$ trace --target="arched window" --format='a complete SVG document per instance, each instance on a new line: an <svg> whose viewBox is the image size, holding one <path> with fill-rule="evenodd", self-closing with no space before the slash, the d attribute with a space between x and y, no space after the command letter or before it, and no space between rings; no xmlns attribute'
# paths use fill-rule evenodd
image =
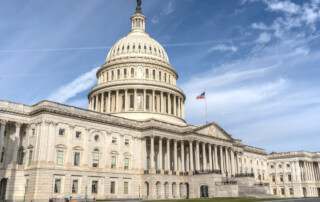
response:
<svg viewBox="0 0 320 202"><path fill-rule="evenodd" d="M124 78L127 78L127 69L125 67L124 72Z"/></svg>
<svg viewBox="0 0 320 202"><path fill-rule="evenodd" d="M164 77L165 82L167 82L167 74L165 72Z"/></svg>
<svg viewBox="0 0 320 202"><path fill-rule="evenodd" d="M107 77L106 79L108 82L109 78L109 73L107 71Z"/></svg>
<svg viewBox="0 0 320 202"><path fill-rule="evenodd" d="M137 98L138 109L141 110L142 110L142 96L140 95L138 95Z"/></svg>
<svg viewBox="0 0 320 202"><path fill-rule="evenodd" d="M123 95L122 98L122 109L125 109L125 95Z"/></svg>
<svg viewBox="0 0 320 202"><path fill-rule="evenodd" d="M156 95L155 97L154 103L155 107L155 111L158 112L158 103L157 100L158 102L158 97Z"/></svg>
<svg viewBox="0 0 320 202"><path fill-rule="evenodd" d="M130 108L133 109L134 107L134 95L131 94L130 97Z"/></svg>
<svg viewBox="0 0 320 202"><path fill-rule="evenodd" d="M159 79L161 82L161 71L159 71Z"/></svg>
<svg viewBox="0 0 320 202"><path fill-rule="evenodd" d="M155 79L156 75L156 73L154 69L153 71L153 79Z"/></svg>
<svg viewBox="0 0 320 202"><path fill-rule="evenodd" d="M149 69L147 69L145 70L146 78L149 78Z"/></svg>
<svg viewBox="0 0 320 202"><path fill-rule="evenodd" d="M149 95L146 95L146 109L149 110Z"/></svg>
<svg viewBox="0 0 320 202"><path fill-rule="evenodd" d="M137 72L137 76L138 78L142 78L142 67L138 67Z"/></svg>
<svg viewBox="0 0 320 202"><path fill-rule="evenodd" d="M131 78L134 78L134 68L131 68Z"/></svg>
<svg viewBox="0 0 320 202"><path fill-rule="evenodd" d="M114 71L112 71L111 80L114 80Z"/></svg>
<svg viewBox="0 0 320 202"><path fill-rule="evenodd" d="M168 97L166 97L166 113L168 113Z"/></svg>
<svg viewBox="0 0 320 202"><path fill-rule="evenodd" d="M120 69L118 69L117 72L117 79L120 79Z"/></svg>
<svg viewBox="0 0 320 202"><path fill-rule="evenodd" d="M98 167L99 163L99 150L97 149L95 149L93 153L93 167Z"/></svg>

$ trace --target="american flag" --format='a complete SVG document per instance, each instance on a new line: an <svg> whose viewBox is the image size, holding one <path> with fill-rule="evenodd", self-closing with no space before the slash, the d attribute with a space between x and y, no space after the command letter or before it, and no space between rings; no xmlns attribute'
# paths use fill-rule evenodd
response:
<svg viewBox="0 0 320 202"><path fill-rule="evenodd" d="M205 99L206 97L205 96L205 92L202 93L202 94L196 97L196 99Z"/></svg>

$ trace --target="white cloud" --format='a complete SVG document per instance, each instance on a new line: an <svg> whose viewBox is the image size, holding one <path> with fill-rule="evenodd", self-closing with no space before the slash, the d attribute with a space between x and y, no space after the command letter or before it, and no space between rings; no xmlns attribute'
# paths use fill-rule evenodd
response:
<svg viewBox="0 0 320 202"><path fill-rule="evenodd" d="M83 92L91 87L96 84L97 80L96 75L96 73L99 68L100 67L97 67L82 75L75 79L71 82L61 87L55 92L54 92L49 96L48 100L64 103L70 99L74 97L79 93Z"/></svg>
<svg viewBox="0 0 320 202"><path fill-rule="evenodd" d="M175 9L172 2L173 1L169 2L168 6L163 9L160 13L155 15L151 18L151 22L154 24L157 24L160 20L162 18L167 16L171 14Z"/></svg>
<svg viewBox="0 0 320 202"><path fill-rule="evenodd" d="M256 41L259 43L265 43L269 42L271 38L270 34L269 34L265 32L261 33L260 35Z"/></svg>
<svg viewBox="0 0 320 202"><path fill-rule="evenodd" d="M254 29L263 30L265 30L269 29L264 23L260 22L258 23L254 23L250 26Z"/></svg>
<svg viewBox="0 0 320 202"><path fill-rule="evenodd" d="M266 0L264 1L268 6L267 10L268 9L272 11L281 11L293 14L298 12L300 8L300 6L296 4L289 1L285 1L271 0Z"/></svg>
<svg viewBox="0 0 320 202"><path fill-rule="evenodd" d="M166 8L162 11L165 16L166 16L170 14L175 10L171 1Z"/></svg>
<svg viewBox="0 0 320 202"><path fill-rule="evenodd" d="M224 51L222 52L229 51L236 52L238 50L237 47L233 46L234 45L228 46L223 44L219 44L221 45L214 46L209 49L209 52L216 51Z"/></svg>

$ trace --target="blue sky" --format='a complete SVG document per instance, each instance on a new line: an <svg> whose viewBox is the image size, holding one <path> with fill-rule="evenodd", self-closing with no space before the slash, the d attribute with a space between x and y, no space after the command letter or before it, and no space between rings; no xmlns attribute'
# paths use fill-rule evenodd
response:
<svg viewBox="0 0 320 202"><path fill-rule="evenodd" d="M204 101L194 99L206 88L208 105L209 121L215 121L236 138L242 139L245 144L264 148L269 152L276 152L300 150L319 151L320 135L320 27L320 0L232 0L224 1L202 0L143 0L142 11L147 17L147 32L164 46L169 56L171 63L179 74L178 84L187 95L186 108L186 118L189 124L200 124L205 122ZM28 1L14 0L1 1L0 15L0 98L26 104L34 104L42 100L47 99L81 107L88 108L87 93L96 83L95 71L104 61L111 46L119 39L130 31L130 17L134 12L136 1L132 0L57 0L53 1L33 0Z"/></svg>

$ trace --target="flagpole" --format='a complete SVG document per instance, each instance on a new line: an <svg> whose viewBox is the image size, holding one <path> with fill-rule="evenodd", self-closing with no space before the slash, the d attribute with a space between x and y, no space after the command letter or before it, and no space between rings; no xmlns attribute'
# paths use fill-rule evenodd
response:
<svg viewBox="0 0 320 202"><path fill-rule="evenodd" d="M205 105L206 119L206 123L208 123L207 112L207 103L206 99L207 95L206 96L206 91L204 91L205 93Z"/></svg>

